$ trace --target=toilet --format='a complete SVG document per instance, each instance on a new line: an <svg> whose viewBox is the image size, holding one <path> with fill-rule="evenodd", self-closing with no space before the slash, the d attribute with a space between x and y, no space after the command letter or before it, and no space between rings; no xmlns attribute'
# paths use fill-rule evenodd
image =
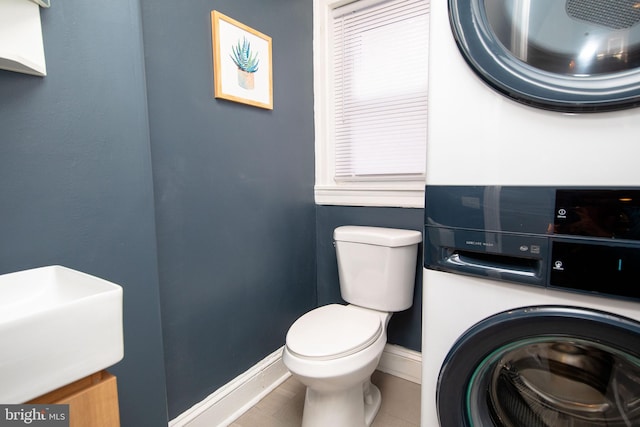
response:
<svg viewBox="0 0 640 427"><path fill-rule="evenodd" d="M330 304L317 308L305 314L295 321L288 331L282 361L292 374L307 387L303 415L302 427L359 427L370 426L381 405L381 394L377 387L370 382L370 378L377 366L386 343L386 329L392 313L408 309L412 305L416 270L418 243L422 241L422 233L412 230L357 226L342 226L333 230L342 298L350 305Z"/></svg>

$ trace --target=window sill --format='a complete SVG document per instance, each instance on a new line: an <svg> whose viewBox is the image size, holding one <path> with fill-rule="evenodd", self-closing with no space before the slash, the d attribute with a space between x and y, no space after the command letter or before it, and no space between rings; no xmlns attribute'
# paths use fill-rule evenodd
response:
<svg viewBox="0 0 640 427"><path fill-rule="evenodd" d="M315 190L315 203L319 205L369 206L376 207L424 208L424 186L406 189L387 189L371 187L354 187L320 186L316 185Z"/></svg>

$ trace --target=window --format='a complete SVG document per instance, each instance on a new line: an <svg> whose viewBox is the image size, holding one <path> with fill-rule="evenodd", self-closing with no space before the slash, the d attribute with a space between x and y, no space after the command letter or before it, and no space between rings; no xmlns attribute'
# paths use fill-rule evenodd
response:
<svg viewBox="0 0 640 427"><path fill-rule="evenodd" d="M316 203L324 204L422 207L425 169L427 130L427 83L429 12L429 0L360 0L347 3L337 0L316 0L314 29L316 160Z"/></svg>

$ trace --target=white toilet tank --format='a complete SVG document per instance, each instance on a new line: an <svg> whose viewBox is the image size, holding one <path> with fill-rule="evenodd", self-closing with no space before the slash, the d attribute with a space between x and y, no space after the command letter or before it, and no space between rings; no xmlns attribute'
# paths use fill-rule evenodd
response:
<svg viewBox="0 0 640 427"><path fill-rule="evenodd" d="M387 312L395 312L408 309L412 306L417 260L418 243L422 241L422 235L419 231L387 228L359 226L342 226L334 229L334 237L342 298L349 303L359 306Z"/></svg>

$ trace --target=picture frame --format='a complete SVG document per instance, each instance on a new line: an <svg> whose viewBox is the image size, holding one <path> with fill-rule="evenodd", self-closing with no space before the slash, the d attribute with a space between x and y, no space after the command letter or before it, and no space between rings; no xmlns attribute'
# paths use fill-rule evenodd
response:
<svg viewBox="0 0 640 427"><path fill-rule="evenodd" d="M273 106L272 54L272 41L271 37L249 27L217 11L211 11L214 84L214 97L272 110Z"/></svg>

